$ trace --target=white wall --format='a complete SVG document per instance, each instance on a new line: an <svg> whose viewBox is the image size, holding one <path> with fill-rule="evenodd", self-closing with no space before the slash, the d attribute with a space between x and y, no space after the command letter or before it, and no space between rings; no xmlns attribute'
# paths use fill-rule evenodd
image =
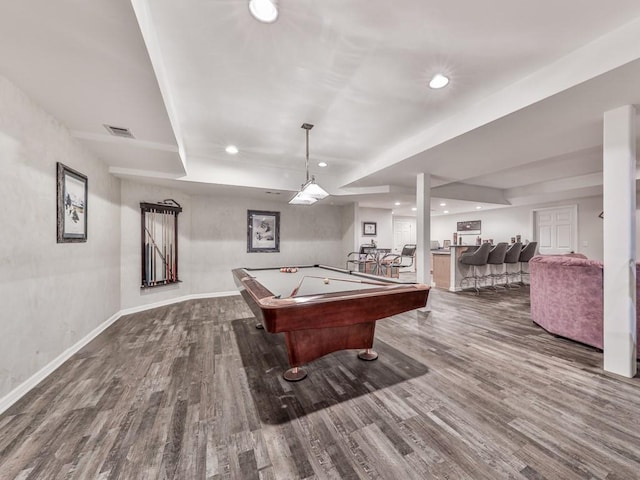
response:
<svg viewBox="0 0 640 480"><path fill-rule="evenodd" d="M121 277L119 283L122 309L130 308L184 296L191 294L191 197L179 191L148 184L135 182L128 180L122 180L121 189ZM178 215L178 267L179 283L141 289L141 213L140 202L157 203L166 199L172 199L179 203L184 210Z"/></svg>
<svg viewBox="0 0 640 480"><path fill-rule="evenodd" d="M4 77L0 76L0 197L3 203L0 215L4 244L0 252L0 302L2 309L0 320L0 398L6 395L119 310L120 306L119 272L120 260L120 181L108 174L107 167L78 144L63 125L47 113ZM88 239L86 243L56 243L56 165L58 161L88 176Z"/></svg>
<svg viewBox="0 0 640 480"><path fill-rule="evenodd" d="M444 239L452 239L458 221L471 220L482 220L481 235L482 240L493 238L494 243L504 241L509 242L512 237L520 234L523 241L533 239L531 213L533 209L567 205L578 205L578 252L582 253L591 259L602 260L603 247L602 238L602 220L597 216L602 210L602 197L590 197L586 198L557 202L515 207L511 207L467 213L458 215L436 216L431 218L431 238L442 243ZM464 235L462 244L475 244L476 235Z"/></svg>
<svg viewBox="0 0 640 480"><path fill-rule="evenodd" d="M360 225L358 226L360 234L360 244L370 243L373 238L379 248L393 248L393 239L392 210L388 209L382 209L359 207L359 215ZM362 236L362 222L377 222L377 236Z"/></svg>
<svg viewBox="0 0 640 480"><path fill-rule="evenodd" d="M231 271L239 267L269 267L289 265L324 264L344 267L347 252L343 252L343 207L318 205L310 206L297 206L233 197L194 196L191 200L192 210L192 236L191 240L192 270L192 293L216 292L236 290ZM247 211L249 210L280 211L280 253L247 253Z"/></svg>

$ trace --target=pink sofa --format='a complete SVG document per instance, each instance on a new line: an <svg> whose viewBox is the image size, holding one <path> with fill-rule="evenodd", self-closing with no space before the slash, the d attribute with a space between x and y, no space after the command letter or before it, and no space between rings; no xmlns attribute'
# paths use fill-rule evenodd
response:
<svg viewBox="0 0 640 480"><path fill-rule="evenodd" d="M602 349L603 345L603 266L602 262L588 259L580 254L569 256L536 256L529 261L531 312L532 320L550 333ZM637 264L636 292L640 300L640 264ZM638 338L640 338L640 320L637 316ZM640 357L640 343L637 350Z"/></svg>

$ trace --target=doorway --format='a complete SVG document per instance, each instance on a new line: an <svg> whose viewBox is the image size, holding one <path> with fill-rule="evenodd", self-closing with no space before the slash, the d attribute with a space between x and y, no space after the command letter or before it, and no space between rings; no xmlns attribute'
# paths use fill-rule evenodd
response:
<svg viewBox="0 0 640 480"><path fill-rule="evenodd" d="M393 222L393 253L400 254L404 245L409 244L416 244L417 237L416 234L416 218L394 217ZM415 267L411 267L406 271L414 271Z"/></svg>
<svg viewBox="0 0 640 480"><path fill-rule="evenodd" d="M533 210L533 226L534 238L538 243L538 251L542 254L565 254L577 251L577 233L578 229L577 218L577 205L556 207Z"/></svg>

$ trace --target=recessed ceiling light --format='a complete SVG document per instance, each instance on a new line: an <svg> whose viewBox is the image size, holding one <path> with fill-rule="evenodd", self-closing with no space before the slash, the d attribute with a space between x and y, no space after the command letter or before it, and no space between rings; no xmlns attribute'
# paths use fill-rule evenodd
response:
<svg viewBox="0 0 640 480"><path fill-rule="evenodd" d="M439 89L445 87L449 82L449 78L442 74L438 73L432 77L432 78L429 83L429 87L433 89Z"/></svg>
<svg viewBox="0 0 640 480"><path fill-rule="evenodd" d="M278 15L278 11L276 3L276 0L249 0L249 9L252 15L258 20L264 23L273 23L277 19Z"/></svg>
<svg viewBox="0 0 640 480"><path fill-rule="evenodd" d="M440 203L440 206L446 206L446 204L447 203L444 202Z"/></svg>
<svg viewBox="0 0 640 480"><path fill-rule="evenodd" d="M225 149L225 151L229 154L236 154L239 152L238 148L234 145L228 145Z"/></svg>
<svg viewBox="0 0 640 480"><path fill-rule="evenodd" d="M329 165L325 162L323 161L318 163L318 166L322 168L326 167Z"/></svg>
<svg viewBox="0 0 640 480"><path fill-rule="evenodd" d="M400 206L401 204L401 202L395 202L394 205L396 206Z"/></svg>
<svg viewBox="0 0 640 480"><path fill-rule="evenodd" d="M476 206L476 209L480 209L483 207L481 206Z"/></svg>
<svg viewBox="0 0 640 480"><path fill-rule="evenodd" d="M413 211L417 211L417 208L416 207L412 207L411 211L412 210Z"/></svg>
<svg viewBox="0 0 640 480"><path fill-rule="evenodd" d="M450 212L448 210L444 210L443 214L444 213L447 214Z"/></svg>

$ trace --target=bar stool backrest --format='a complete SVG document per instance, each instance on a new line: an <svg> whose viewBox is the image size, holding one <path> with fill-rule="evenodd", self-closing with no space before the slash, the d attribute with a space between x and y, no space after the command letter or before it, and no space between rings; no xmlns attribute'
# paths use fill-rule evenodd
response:
<svg viewBox="0 0 640 480"><path fill-rule="evenodd" d="M402 256L406 256L411 257L415 255L416 248L416 244L405 244L402 250L400 255Z"/></svg>
<svg viewBox="0 0 640 480"><path fill-rule="evenodd" d="M538 242L531 242L524 246L524 247L521 252L519 259L519 262L529 262L529 261L536 253Z"/></svg>
<svg viewBox="0 0 640 480"><path fill-rule="evenodd" d="M507 251L505 258L504 263L510 263L508 264L518 263L522 249L522 242L516 242L511 245Z"/></svg>
<svg viewBox="0 0 640 480"><path fill-rule="evenodd" d="M490 252L487 261L488 264L500 264L504 263L504 261L508 247L508 244L505 242L500 242L490 250Z"/></svg>
<svg viewBox="0 0 640 480"><path fill-rule="evenodd" d="M491 244L485 243L480 246L473 252L467 253L463 253L460 258L460 262L467 265L475 265L477 266L486 265L491 248Z"/></svg>

